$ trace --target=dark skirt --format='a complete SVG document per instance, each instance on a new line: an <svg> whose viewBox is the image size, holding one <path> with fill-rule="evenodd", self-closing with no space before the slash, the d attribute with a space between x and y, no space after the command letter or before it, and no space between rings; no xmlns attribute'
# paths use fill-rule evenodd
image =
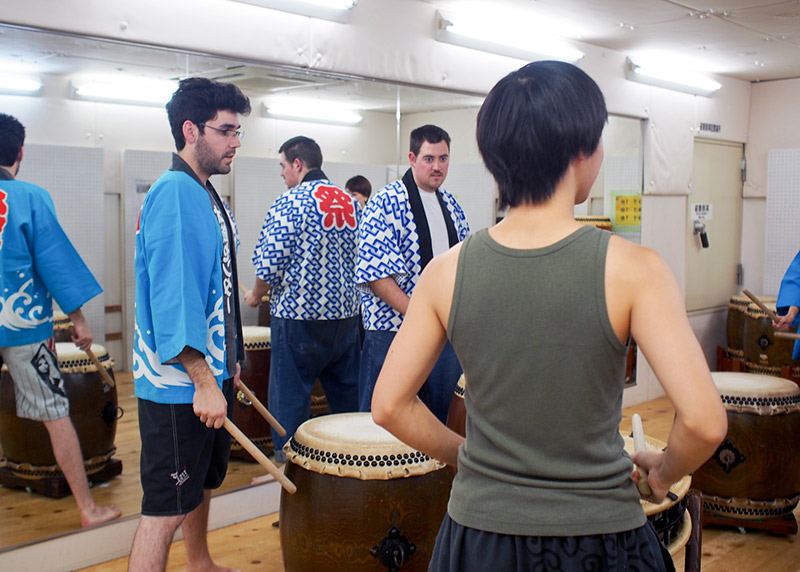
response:
<svg viewBox="0 0 800 572"><path fill-rule="evenodd" d="M455 522L446 514L439 531L428 571L433 572L483 572L490 570L509 572L598 572L645 571L674 572L675 568L670 555L649 523L637 529L623 532L583 536L559 537L534 537L500 534L465 527Z"/></svg>

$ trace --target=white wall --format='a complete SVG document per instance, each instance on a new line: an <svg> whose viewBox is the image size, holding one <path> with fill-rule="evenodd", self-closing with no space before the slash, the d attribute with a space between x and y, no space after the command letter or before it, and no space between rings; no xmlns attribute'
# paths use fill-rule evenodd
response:
<svg viewBox="0 0 800 572"><path fill-rule="evenodd" d="M46 0L7 3L1 17L5 22L233 57L245 60L278 63L431 87L486 93L498 79L524 62L437 42L434 38L435 3L421 0L360 1L346 24L318 20L223 0L172 0L167 3L155 0L76 0L56 3ZM613 113L646 119L644 193L653 198L643 202L643 243L665 255L682 285L684 269L683 229L687 194L691 186L693 141L700 122L721 123L722 133L703 136L747 143L751 107L751 85L746 82L716 76L723 87L713 98L702 98L627 81L624 77L625 54L582 44L586 57L578 64L597 80ZM89 145L98 143L95 129L87 129L89 116L72 129L70 140ZM265 157L283 137L276 125L276 134L263 133L252 148L248 137L245 155L263 144ZM667 227L680 238L646 230L646 220L657 220L657 228ZM163 120L142 111L142 123L162 126ZM37 137L48 137L52 124L42 118ZM754 117L769 114L769 104L753 106ZM348 154L353 152L323 138L320 144ZM790 125L778 116L773 121L786 134ZM98 110L93 116L96 120L111 123L111 119ZM749 155L759 156L767 151L749 146ZM71 102L52 102L54 109L69 107ZM648 387L643 390L649 399L660 390ZM25 113L30 120L39 115L39 109ZM137 136L120 132L126 143ZM640 385L648 383L648 375L640 375ZM782 104L787 97L781 94L777 99ZM386 139L394 145L395 133ZM652 208L659 216L647 215ZM758 144L768 143L760 136Z"/></svg>

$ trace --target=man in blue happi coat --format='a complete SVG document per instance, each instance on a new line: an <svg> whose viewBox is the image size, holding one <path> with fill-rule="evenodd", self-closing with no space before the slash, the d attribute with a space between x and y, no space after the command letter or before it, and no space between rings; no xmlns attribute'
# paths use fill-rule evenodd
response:
<svg viewBox="0 0 800 572"><path fill-rule="evenodd" d="M118 518L121 513L116 507L96 505L90 492L78 437L69 415L69 402L59 368L53 338L53 298L74 326L73 341L82 350L91 349L93 337L80 307L103 291L59 224L52 199L45 189L16 179L24 153L25 128L17 119L7 114L0 114L0 289L0 363L5 362L14 381L16 412L19 417L43 422L48 432L56 461L67 481L79 508L82 526L87 526Z"/></svg>
<svg viewBox="0 0 800 572"><path fill-rule="evenodd" d="M238 298L236 256L237 233L233 217L209 181L211 175L229 173L242 133L238 116L250 113L249 101L236 86L202 78L183 79L166 108L177 150L170 168L150 188L141 208L136 233L136 298L133 360L135 391L138 398L141 451L142 514L131 551L129 569L139 571L163 570L176 527L183 525L188 570L216 569L208 550L206 538L211 489L219 488L226 474L231 438L221 427L231 413L233 390L244 354Z"/></svg>

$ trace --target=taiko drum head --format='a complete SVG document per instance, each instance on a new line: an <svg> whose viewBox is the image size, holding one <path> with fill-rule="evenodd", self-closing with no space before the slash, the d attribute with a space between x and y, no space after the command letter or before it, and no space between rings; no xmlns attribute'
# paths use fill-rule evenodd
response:
<svg viewBox="0 0 800 572"><path fill-rule="evenodd" d="M289 461L306 469L317 473L368 480L387 480L422 475L443 468L443 464L404 444L390 433L373 422L370 413L345 413L314 418L302 424L285 448Z"/></svg>
<svg viewBox="0 0 800 572"><path fill-rule="evenodd" d="M722 398L723 403L727 411L739 413L753 413L759 415L770 415L791 413L800 410L800 387L792 381L772 376L758 374L738 372L712 372L712 378Z"/></svg>
<svg viewBox="0 0 800 572"><path fill-rule="evenodd" d="M266 349L271 347L271 330L269 327L257 326L243 326L242 329L245 350L259 350Z"/></svg>

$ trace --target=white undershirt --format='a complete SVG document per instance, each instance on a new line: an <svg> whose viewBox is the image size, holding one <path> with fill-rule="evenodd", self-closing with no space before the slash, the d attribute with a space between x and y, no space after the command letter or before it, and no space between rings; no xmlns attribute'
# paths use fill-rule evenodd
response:
<svg viewBox="0 0 800 572"><path fill-rule="evenodd" d="M435 192L430 192L420 189L419 192L424 209L430 232L433 257L446 251L450 248L446 225L443 213L439 202Z"/></svg>

